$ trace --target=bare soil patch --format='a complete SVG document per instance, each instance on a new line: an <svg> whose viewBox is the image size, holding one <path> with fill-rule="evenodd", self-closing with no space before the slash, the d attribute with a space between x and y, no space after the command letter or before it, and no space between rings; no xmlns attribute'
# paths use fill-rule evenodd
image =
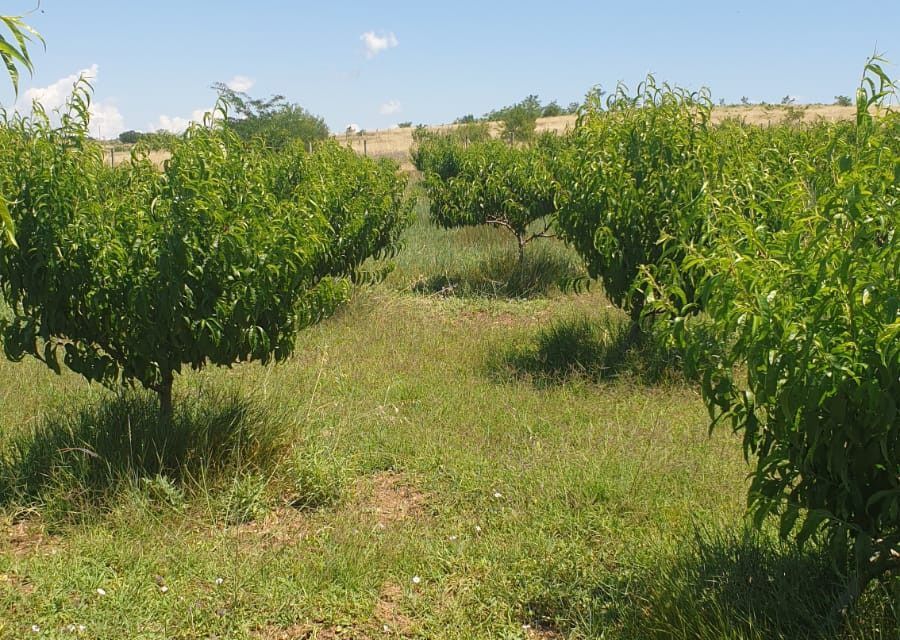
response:
<svg viewBox="0 0 900 640"><path fill-rule="evenodd" d="M378 473L371 477L358 482L354 490L354 504L350 507L354 511L373 518L379 528L385 528L409 519L422 517L425 512L426 495L415 487L406 475L395 472L387 471Z"/></svg>
<svg viewBox="0 0 900 640"><path fill-rule="evenodd" d="M0 540L0 549L8 550L15 556L19 557L40 554L48 555L56 553L60 546L59 538L47 533L41 524L28 519L24 519L4 527Z"/></svg>
<svg viewBox="0 0 900 640"><path fill-rule="evenodd" d="M289 506L283 506L271 511L263 518L232 527L232 533L248 546L257 549L276 550L295 545L300 541L316 534L315 524L308 514Z"/></svg>

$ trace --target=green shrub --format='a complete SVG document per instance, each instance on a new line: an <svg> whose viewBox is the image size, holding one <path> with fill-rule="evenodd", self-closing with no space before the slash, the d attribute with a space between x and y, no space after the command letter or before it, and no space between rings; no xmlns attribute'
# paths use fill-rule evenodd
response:
<svg viewBox="0 0 900 640"><path fill-rule="evenodd" d="M827 138L795 159L796 170L784 176L778 193L757 200L749 217L742 188L721 191L716 242L691 250L680 266L698 285L698 307L705 309L720 346L710 358L705 344L693 340L691 318L676 314L672 329L684 346L688 367L699 371L703 396L716 423L724 422L743 435L746 456L755 463L748 502L760 522L770 513L780 516L780 533L804 541L821 534L829 543L837 561L849 554L855 558L854 579L838 605L839 610L855 600L871 580L900 569L900 237L900 117L892 111L875 120L868 112L894 92L878 62L872 60L858 95L855 127L831 127ZM744 185L747 176L737 174L733 182Z"/></svg>
<svg viewBox="0 0 900 640"><path fill-rule="evenodd" d="M711 102L706 92L692 93L667 85L659 86L650 76L632 96L623 85L603 105L599 91L589 95L566 153L560 154L553 170L559 183L557 226L561 237L573 245L584 259L591 276L600 278L610 299L630 313L633 339L641 337L641 321L648 292L643 273L680 256L683 246L700 240L709 220L707 149ZM690 299L690 287L677 293Z"/></svg>
<svg viewBox="0 0 900 640"><path fill-rule="evenodd" d="M547 236L551 222L549 218L555 213L554 185L543 148L538 146L519 148L511 147L500 141L488 141L455 148L447 154L448 161L437 170L426 171L424 183L431 203L431 218L439 225L446 228L481 225L493 225L510 231L517 239L520 260L524 259L525 246L534 239ZM529 231L530 224L543 219L547 223L538 231Z"/></svg>
<svg viewBox="0 0 900 640"><path fill-rule="evenodd" d="M11 309L12 320L4 323L4 348L14 361L30 353L58 372L61 358L70 369L102 383L136 382L158 393L164 416L171 413L173 376L185 367L198 369L209 364L229 366L238 361L283 359L291 353L297 331L329 314L346 296L349 279L368 258L392 252L410 213L403 199L405 183L391 163L370 161L334 144L323 144L311 156L298 144L276 153L255 141L244 143L229 126L193 126L174 145L161 173L144 157L115 170L104 166L101 149L87 138L89 93L80 85L62 116L62 126L55 129L40 108L31 119L7 113L0 135L0 191L8 195L20 251L0 250L0 284Z"/></svg>

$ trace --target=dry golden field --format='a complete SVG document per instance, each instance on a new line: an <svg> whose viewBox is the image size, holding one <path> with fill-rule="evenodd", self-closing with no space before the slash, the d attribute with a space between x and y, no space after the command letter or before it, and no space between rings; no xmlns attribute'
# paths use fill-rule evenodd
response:
<svg viewBox="0 0 900 640"><path fill-rule="evenodd" d="M789 107L779 105L720 106L713 110L712 118L715 123L730 118L738 118L749 124L769 125L800 118L805 122L814 122L818 120L834 121L852 119L855 108L830 105L805 105ZM413 171L409 154L413 141L413 128L394 128L392 129L368 131L356 134L335 134L333 137L345 143L358 152L374 157L390 157L399 162L403 170ZM574 115L538 119L536 128L538 132L549 131L563 132L576 124ZM107 147L108 160L118 165L130 158L129 152L121 150L122 144ZM159 165L170 156L167 151L155 151L150 154L151 161ZM456 125L430 125L429 129L439 131L453 129ZM498 135L501 123L491 123L492 133Z"/></svg>
<svg viewBox="0 0 900 640"><path fill-rule="evenodd" d="M834 121L850 119L854 116L854 107L843 107L832 105L810 105L796 106L792 108L779 105L754 105L750 106L732 106L715 108L712 115L713 121L718 122L730 118L738 118L749 124L764 125L776 124L790 119L802 117L803 122L814 122L818 120ZM363 134L338 134L333 137L345 142L360 154L364 152L373 157L391 157L401 163L403 169L412 170L409 152L412 145L413 128L368 131ZM538 132L549 131L562 132L575 126L576 117L571 115L538 119L536 128ZM451 130L456 125L436 125L428 127L433 130ZM492 133L498 135L501 123L491 123Z"/></svg>

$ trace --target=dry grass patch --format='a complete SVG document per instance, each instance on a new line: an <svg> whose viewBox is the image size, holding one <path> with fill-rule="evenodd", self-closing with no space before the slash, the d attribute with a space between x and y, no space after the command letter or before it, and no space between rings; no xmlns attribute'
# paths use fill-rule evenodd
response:
<svg viewBox="0 0 900 640"><path fill-rule="evenodd" d="M270 511L264 518L247 522L230 528L232 535L240 541L242 546L254 550L279 550L289 546L294 546L304 540L314 537L327 527L314 519L310 514L302 512L290 506L283 506Z"/></svg>
<svg viewBox="0 0 900 640"><path fill-rule="evenodd" d="M0 537L0 549L7 551L14 557L22 557L36 555L51 555L57 553L60 548L60 541L59 537L47 533L43 525L31 519L20 519L3 527L2 537Z"/></svg>
<svg viewBox="0 0 900 640"><path fill-rule="evenodd" d="M407 520L422 518L425 514L426 494L417 489L405 474L391 471L385 471L359 481L354 489L354 498L349 508L352 512L374 519L378 528L384 529Z"/></svg>

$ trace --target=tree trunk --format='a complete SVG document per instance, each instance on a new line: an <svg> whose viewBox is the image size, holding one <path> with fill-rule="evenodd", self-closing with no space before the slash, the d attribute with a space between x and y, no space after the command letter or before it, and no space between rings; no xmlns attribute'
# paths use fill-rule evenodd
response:
<svg viewBox="0 0 900 640"><path fill-rule="evenodd" d="M645 295L643 291L637 290L631 295L630 321L630 325L628 337L628 343L631 345L639 344L643 339L643 329L641 321L646 299Z"/></svg>
<svg viewBox="0 0 900 640"><path fill-rule="evenodd" d="M519 264L522 265L525 259L525 247L527 242L526 237L524 233L517 233L518 249Z"/></svg>
<svg viewBox="0 0 900 640"><path fill-rule="evenodd" d="M161 419L166 422L171 421L173 414L173 404L172 393L174 378L173 373L169 372L163 374L162 381L155 389L159 397L160 415Z"/></svg>
<svg viewBox="0 0 900 640"><path fill-rule="evenodd" d="M886 544L877 549L878 553L874 557L875 559L861 560L857 558L855 570L847 586L833 606L829 620L833 627L839 627L850 609L854 606L869 584L891 571L900 571L900 557L892 544Z"/></svg>

